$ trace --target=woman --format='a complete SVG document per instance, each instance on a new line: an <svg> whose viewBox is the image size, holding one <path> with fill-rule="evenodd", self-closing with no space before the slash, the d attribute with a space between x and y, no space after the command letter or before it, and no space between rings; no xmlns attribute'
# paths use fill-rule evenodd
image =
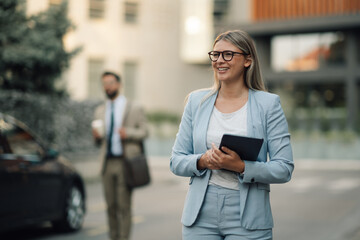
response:
<svg viewBox="0 0 360 240"><path fill-rule="evenodd" d="M278 96L266 92L261 75L255 47L253 41L249 35L242 31L229 31L219 35L214 42L213 51L209 52L215 79L213 87L209 89L192 92L188 97L187 102L172 152L170 167L173 173L180 176L190 177L190 185L185 204L182 217L184 240L257 239L272 239L273 222L269 199L270 183L284 183L290 180L294 167L287 123ZM249 161L242 159L232 150L224 147L220 150L218 147L222 137L226 133L258 138L263 138L264 142L256 161Z"/></svg>

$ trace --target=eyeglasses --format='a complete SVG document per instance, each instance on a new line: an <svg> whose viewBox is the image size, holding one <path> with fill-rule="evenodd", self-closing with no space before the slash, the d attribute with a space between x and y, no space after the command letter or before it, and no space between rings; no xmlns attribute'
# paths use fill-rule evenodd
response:
<svg viewBox="0 0 360 240"><path fill-rule="evenodd" d="M220 51L212 51L208 52L209 57L211 61L216 62L219 58L221 54L223 58L226 61L230 61L232 60L234 55L237 54L246 55L248 54L238 52L228 51L218 52Z"/></svg>

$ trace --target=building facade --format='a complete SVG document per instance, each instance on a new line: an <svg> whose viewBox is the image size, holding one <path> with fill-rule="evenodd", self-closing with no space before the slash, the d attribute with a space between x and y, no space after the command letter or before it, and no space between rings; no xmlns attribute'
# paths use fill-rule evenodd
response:
<svg viewBox="0 0 360 240"><path fill-rule="evenodd" d="M255 39L261 61L263 73L269 90L281 95L284 108L292 126L296 128L359 128L360 58L360 1L354 0L170 0L68 0L69 16L76 27L64 40L68 49L83 45L83 51L72 60L71 67L63 77L71 96L76 100L99 99L103 97L99 78L103 70L112 70L120 73L124 81L124 94L131 99L135 99L145 106L147 112L160 111L181 114L186 95L193 90L211 86L213 81L211 66L207 54L216 35L221 32L233 29L242 29L250 33ZM26 0L29 14L43 10L52 5L58 4L63 0Z"/></svg>
<svg viewBox="0 0 360 240"><path fill-rule="evenodd" d="M264 76L269 90L282 95L283 103L292 128L316 130L345 129L360 131L360 74L360 0L320 0L316 1L308 0L251 0L253 1L227 1L231 7L229 11L229 17L215 24L215 32L220 32L226 29L243 29L255 38ZM240 4L243 4L247 2L248 16L242 19L234 18L236 9L241 9Z"/></svg>
<svg viewBox="0 0 360 240"><path fill-rule="evenodd" d="M129 99L135 99L145 106L147 111L164 111L178 114L183 111L185 97L192 90L212 85L212 74L209 64L192 65L181 60L181 37L182 1L152 0L68 0L68 14L75 26L75 30L69 33L64 40L66 46L69 50L79 46L83 47L83 51L73 59L70 68L63 77L72 98L77 100L96 99L101 99L103 95L100 78L101 74L104 70L119 72L124 82L123 92ZM27 0L27 10L29 14L33 14L55 4L60 4L62 0ZM208 57L205 51L203 56Z"/></svg>

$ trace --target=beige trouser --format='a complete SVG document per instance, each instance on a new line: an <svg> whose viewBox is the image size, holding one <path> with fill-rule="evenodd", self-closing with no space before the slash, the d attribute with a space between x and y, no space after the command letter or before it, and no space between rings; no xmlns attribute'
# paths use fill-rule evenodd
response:
<svg viewBox="0 0 360 240"><path fill-rule="evenodd" d="M111 158L107 160L105 170L103 176L103 185L106 203L107 203L107 210L109 229L110 238L113 240L128 240L130 235L131 225L131 191L126 187L123 170L124 171L123 163L122 159L118 158Z"/></svg>

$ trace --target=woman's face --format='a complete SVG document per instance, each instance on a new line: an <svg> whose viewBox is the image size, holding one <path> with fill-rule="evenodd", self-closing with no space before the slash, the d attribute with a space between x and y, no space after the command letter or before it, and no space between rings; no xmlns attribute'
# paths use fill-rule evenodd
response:
<svg viewBox="0 0 360 240"><path fill-rule="evenodd" d="M232 60L228 61L224 60L222 55L220 55L217 61L212 63L212 67L216 77L220 81L244 81L244 72L245 68L249 67L251 63L251 60L245 56L241 54L234 54ZM224 51L230 51L242 53L242 51L235 46L229 42L225 40L221 40L214 45L213 51L223 52Z"/></svg>

